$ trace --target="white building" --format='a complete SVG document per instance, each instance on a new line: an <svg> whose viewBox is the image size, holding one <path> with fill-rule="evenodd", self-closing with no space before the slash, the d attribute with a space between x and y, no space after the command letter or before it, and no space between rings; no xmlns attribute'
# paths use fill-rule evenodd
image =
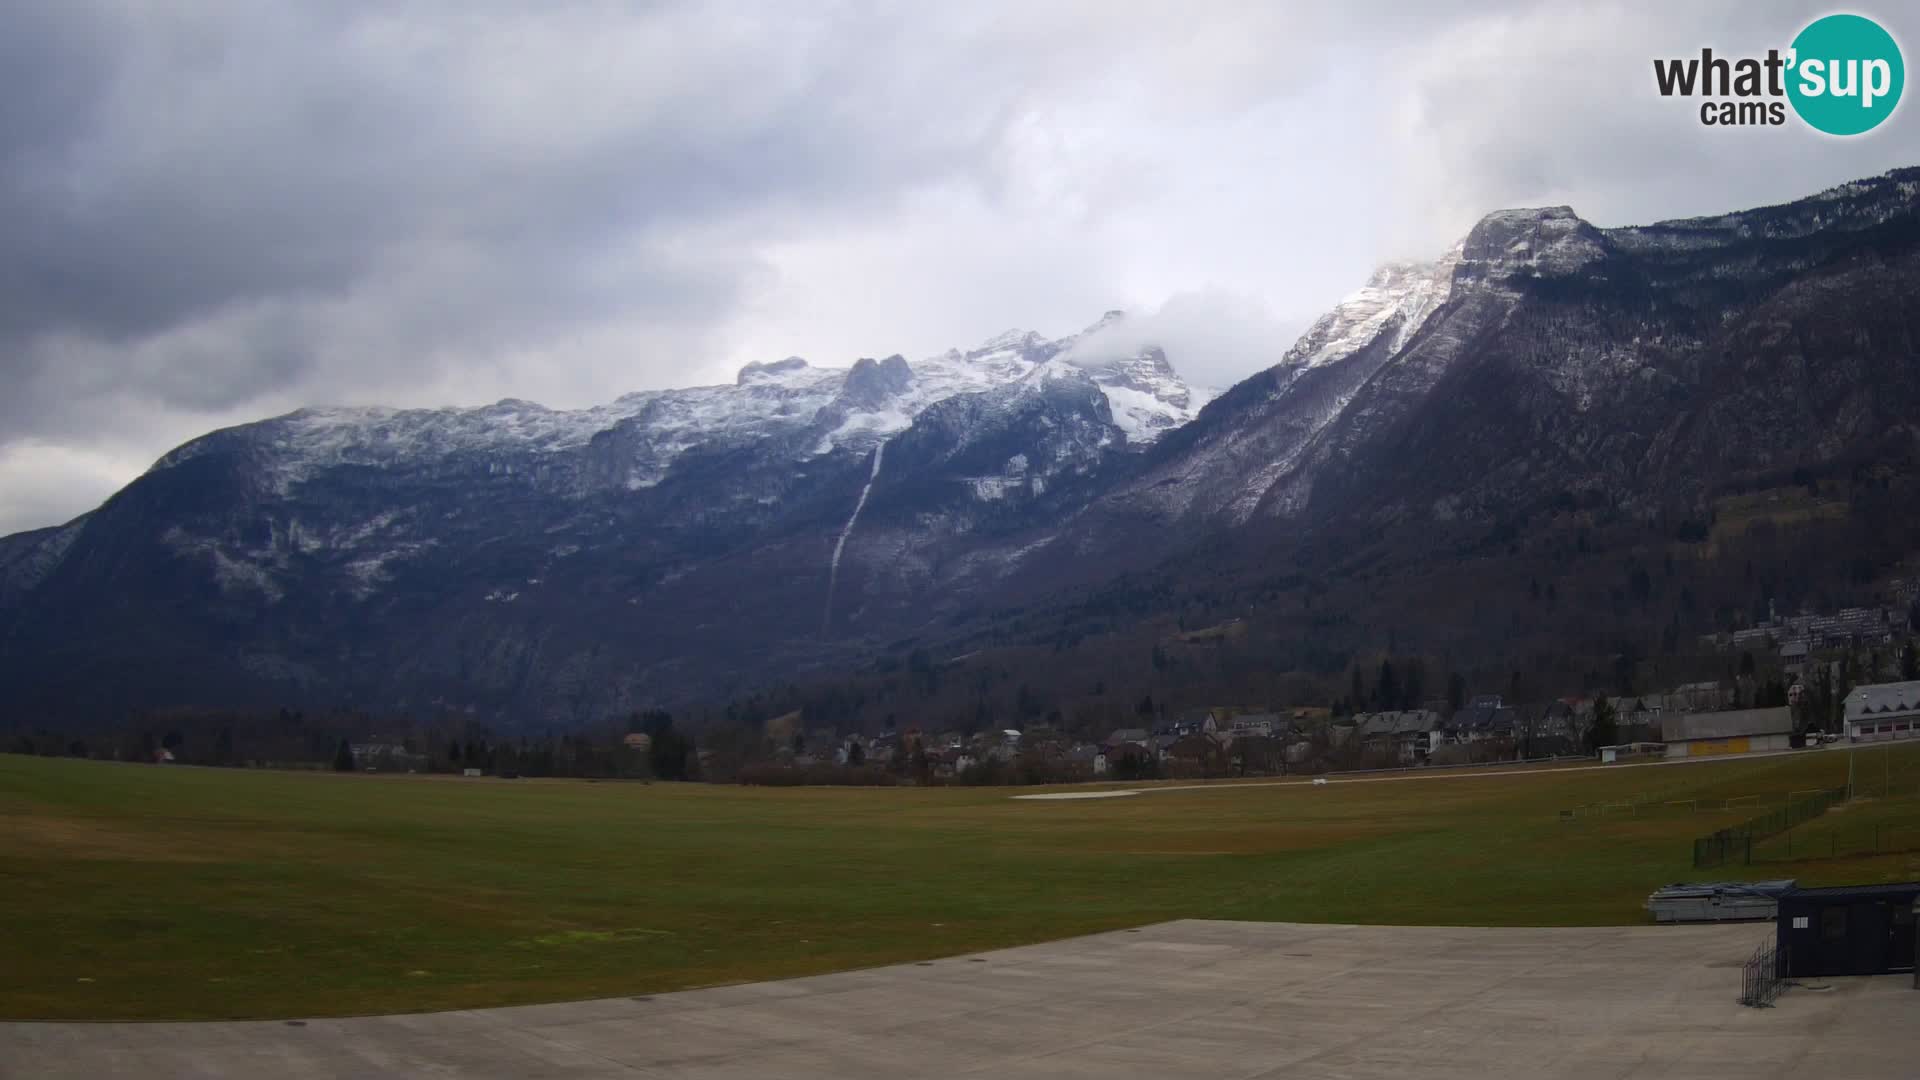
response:
<svg viewBox="0 0 1920 1080"><path fill-rule="evenodd" d="M1920 681L1901 682L1857 686L1844 700L1844 735L1851 741L1883 741L1920 737Z"/></svg>
<svg viewBox="0 0 1920 1080"><path fill-rule="evenodd" d="M1271 737L1282 725L1278 714L1268 713L1238 715L1233 718L1229 730L1234 737L1247 737L1256 736Z"/></svg>

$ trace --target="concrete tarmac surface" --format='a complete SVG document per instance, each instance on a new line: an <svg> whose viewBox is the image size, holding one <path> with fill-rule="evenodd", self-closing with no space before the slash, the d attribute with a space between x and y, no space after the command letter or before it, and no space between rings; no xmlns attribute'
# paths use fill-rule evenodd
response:
<svg viewBox="0 0 1920 1080"><path fill-rule="evenodd" d="M1773 932L1770 924L1553 929L1378 927L1190 920L932 962L643 997L458 1012L306 1021L120 1024L0 1023L0 1076L26 1078L570 1078L1140 1077L1145 1078L1622 1078L1913 1077L1920 1074L1920 995L1909 976L1835 979L1788 990L1770 1010L1738 1006L1742 961Z"/></svg>

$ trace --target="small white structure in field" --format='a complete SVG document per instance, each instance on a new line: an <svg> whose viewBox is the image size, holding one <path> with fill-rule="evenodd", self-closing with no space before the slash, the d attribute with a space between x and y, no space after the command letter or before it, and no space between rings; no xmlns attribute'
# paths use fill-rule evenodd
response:
<svg viewBox="0 0 1920 1080"><path fill-rule="evenodd" d="M1329 781L1325 778L1316 778L1311 782L1315 786L1325 786Z"/></svg>
<svg viewBox="0 0 1920 1080"><path fill-rule="evenodd" d="M482 776L482 769L469 767L463 770L463 776L471 778Z"/></svg>

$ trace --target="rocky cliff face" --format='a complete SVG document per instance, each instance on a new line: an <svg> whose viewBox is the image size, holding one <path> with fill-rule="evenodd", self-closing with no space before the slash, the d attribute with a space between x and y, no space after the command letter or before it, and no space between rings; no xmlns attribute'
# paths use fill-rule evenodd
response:
<svg viewBox="0 0 1920 1080"><path fill-rule="evenodd" d="M1098 332L1052 341L1022 331L917 362L894 357L823 370L796 358L746 367L732 386L633 394L598 409L565 413L514 400L467 410L317 409L209 435L176 451L94 513L67 526L0 540L0 692L37 709L295 698L387 708L469 708L507 722L581 719L661 699L735 692L762 681L854 663L912 637L926 641L981 625L986 610L1154 564L1172 570L1218 539L1394 532L1413 551L1429 528L1527 517L1528 509L1580 498L1642 515L1697 509L1730 477L1821 463L1920 438L1920 316L1920 170L1839 187L1795 203L1709 218L1602 231L1563 207L1493 213L1435 262L1386 266L1258 374L1216 398L1182 383L1159 350L1103 355Z"/></svg>

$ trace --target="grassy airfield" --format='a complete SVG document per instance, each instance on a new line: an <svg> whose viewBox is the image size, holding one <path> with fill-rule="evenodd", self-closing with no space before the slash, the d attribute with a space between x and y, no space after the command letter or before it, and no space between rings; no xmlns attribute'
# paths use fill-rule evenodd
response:
<svg viewBox="0 0 1920 1080"><path fill-rule="evenodd" d="M1182 917L1417 924L1557 925L1641 923L1641 902L1654 886L1688 879L1796 876L1807 884L1920 878L1920 854L1856 854L1693 871L1689 841L1801 790L1844 784L1847 753L1833 749L1709 764L1439 776L1403 781L1223 785L1086 801L1017 801L1008 789L787 789L343 775L154 767L0 755L0 1017L66 1019L285 1017L447 1009L646 993L952 955ZM1920 826L1913 799L1851 806L1854 821ZM1920 754L1909 747L1874 765L1873 778L1920 779ZM1616 805L1563 822L1561 809Z"/></svg>

